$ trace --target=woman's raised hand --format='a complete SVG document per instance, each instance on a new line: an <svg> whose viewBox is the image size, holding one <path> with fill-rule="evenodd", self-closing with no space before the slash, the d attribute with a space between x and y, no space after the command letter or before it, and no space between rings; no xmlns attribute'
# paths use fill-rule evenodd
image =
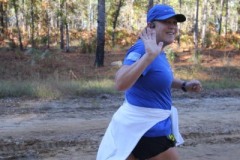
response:
<svg viewBox="0 0 240 160"><path fill-rule="evenodd" d="M154 58L160 53L161 53L163 45L163 42L159 42L157 45L156 37L156 33L155 29L152 29L148 27L146 28L140 33L140 37L143 41L145 47L145 51L147 55L148 54Z"/></svg>

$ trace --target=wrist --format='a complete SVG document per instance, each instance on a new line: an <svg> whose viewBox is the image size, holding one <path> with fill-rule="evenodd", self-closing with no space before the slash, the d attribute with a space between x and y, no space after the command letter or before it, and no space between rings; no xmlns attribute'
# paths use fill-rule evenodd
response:
<svg viewBox="0 0 240 160"><path fill-rule="evenodd" d="M185 81L184 81L181 86L181 89L185 92L187 92L186 86L187 82Z"/></svg>
<svg viewBox="0 0 240 160"><path fill-rule="evenodd" d="M148 61L152 62L156 57L156 55L148 53L147 53L143 55L147 61Z"/></svg>

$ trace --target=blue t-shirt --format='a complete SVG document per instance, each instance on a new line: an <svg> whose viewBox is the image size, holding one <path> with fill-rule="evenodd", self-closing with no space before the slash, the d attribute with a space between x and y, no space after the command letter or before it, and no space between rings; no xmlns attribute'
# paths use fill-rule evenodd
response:
<svg viewBox="0 0 240 160"><path fill-rule="evenodd" d="M171 109L172 102L171 97L171 86L173 79L173 75L172 70L168 61L165 53L163 52L158 55L153 61L144 71L138 79L133 86L126 90L125 95L126 100L132 105L141 106L152 108L157 108L169 110ZM145 48L143 43L140 38L128 51L124 59L123 65L131 65L139 59L145 54ZM146 132L144 136L152 137L159 136L165 136L171 134L171 121L170 117L165 120L158 123L154 126L148 131Z"/></svg>

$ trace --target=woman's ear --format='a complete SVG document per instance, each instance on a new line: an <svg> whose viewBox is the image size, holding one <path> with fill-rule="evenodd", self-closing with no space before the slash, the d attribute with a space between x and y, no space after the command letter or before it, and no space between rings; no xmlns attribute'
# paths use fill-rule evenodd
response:
<svg viewBox="0 0 240 160"><path fill-rule="evenodd" d="M149 22L148 25L149 28L155 28L155 23L151 22Z"/></svg>

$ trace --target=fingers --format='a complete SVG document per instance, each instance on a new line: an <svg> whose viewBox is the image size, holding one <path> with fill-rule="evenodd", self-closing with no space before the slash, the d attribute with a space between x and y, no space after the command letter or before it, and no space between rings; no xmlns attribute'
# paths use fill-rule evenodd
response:
<svg viewBox="0 0 240 160"><path fill-rule="evenodd" d="M148 27L146 27L140 34L141 39L146 40L150 40L148 39L155 40L156 38L156 34L155 30Z"/></svg>
<svg viewBox="0 0 240 160"><path fill-rule="evenodd" d="M192 88L193 91L196 92L200 92L202 89L201 85L197 84L194 84Z"/></svg>
<svg viewBox="0 0 240 160"><path fill-rule="evenodd" d="M192 91L196 92L200 92L202 90L202 86L200 82L195 80L192 82L192 88L191 86Z"/></svg>
<svg viewBox="0 0 240 160"><path fill-rule="evenodd" d="M201 83L197 80L192 80L188 82L187 85L188 91L193 92L198 92L202 91L202 87Z"/></svg>
<svg viewBox="0 0 240 160"><path fill-rule="evenodd" d="M144 39L148 39L147 32L147 28L145 28L141 33L140 35L141 39L146 40Z"/></svg>
<svg viewBox="0 0 240 160"><path fill-rule="evenodd" d="M140 37L141 38L143 42L145 47L145 51L147 54L148 55L152 57L152 58L157 56L160 52L161 53L162 48L163 44L162 43L158 43L157 45L156 34L156 33L155 29L152 29L148 27L147 27L141 32Z"/></svg>

